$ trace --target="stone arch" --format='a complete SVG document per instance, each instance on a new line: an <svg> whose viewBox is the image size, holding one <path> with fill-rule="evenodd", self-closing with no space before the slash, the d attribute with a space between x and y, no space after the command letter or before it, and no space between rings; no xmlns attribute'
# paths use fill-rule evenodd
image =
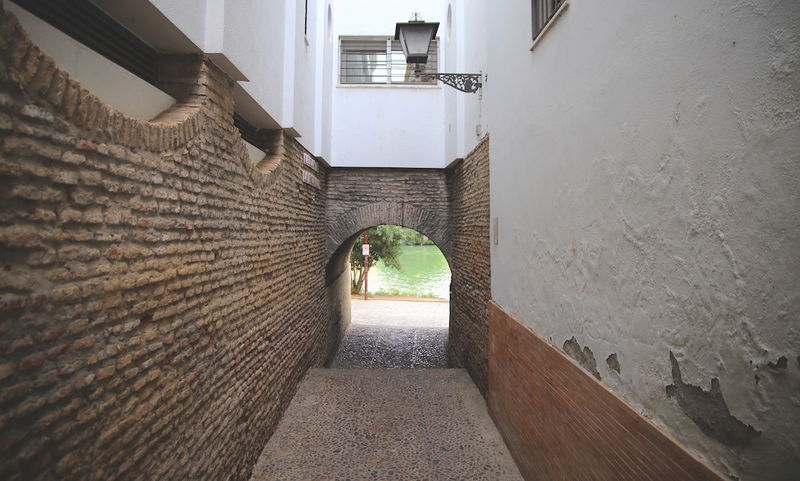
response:
<svg viewBox="0 0 800 481"><path fill-rule="evenodd" d="M447 217L404 202L377 202L358 207L350 210L329 221L326 226L327 235L326 240L326 264L339 247L353 236L373 226L384 224L397 225L416 230L431 239L443 253L450 264L450 243Z"/></svg>

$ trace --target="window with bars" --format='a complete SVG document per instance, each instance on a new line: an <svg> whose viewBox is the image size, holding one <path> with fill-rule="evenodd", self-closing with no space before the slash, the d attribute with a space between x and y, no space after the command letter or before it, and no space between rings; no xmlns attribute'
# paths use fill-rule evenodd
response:
<svg viewBox="0 0 800 481"><path fill-rule="evenodd" d="M568 0L532 0L532 23L533 27L532 32L532 36L533 40L536 40L538 36L542 33L547 25L559 11L559 8Z"/></svg>
<svg viewBox="0 0 800 481"><path fill-rule="evenodd" d="M415 75L415 65L408 65L399 42L390 37L341 37L340 42L340 84L389 85L406 85L413 84L432 85L436 84L436 79L424 75L428 73L436 73L438 65L438 39L432 40L429 51L428 60L424 67L420 76Z"/></svg>

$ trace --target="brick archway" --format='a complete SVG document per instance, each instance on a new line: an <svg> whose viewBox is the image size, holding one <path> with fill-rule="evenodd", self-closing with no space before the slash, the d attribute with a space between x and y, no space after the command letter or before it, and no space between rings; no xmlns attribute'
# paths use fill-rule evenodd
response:
<svg viewBox="0 0 800 481"><path fill-rule="evenodd" d="M343 243L355 235L373 226L386 224L397 225L415 230L430 238L443 253L449 262L450 246L448 219L445 215L412 205L401 202L379 202L355 208L340 215L327 223L326 254L326 263Z"/></svg>
<svg viewBox="0 0 800 481"><path fill-rule="evenodd" d="M348 168L333 168L329 173L327 189L325 263L329 261L340 246L365 229L382 224L397 225L413 229L430 238L451 262L450 212L447 172L440 169Z"/></svg>
<svg viewBox="0 0 800 481"><path fill-rule="evenodd" d="M357 235L364 230L380 224L397 225L413 229L430 238L444 254L451 270L450 323L448 346L448 361L451 366L467 368L482 393L487 393L488 305L490 280L489 251L489 167L488 138L464 159L444 169L348 168L341 167L331 168L327 176L325 218L325 242L324 257L331 312L350 312L342 305L349 302L349 255ZM345 327L350 318L342 320L339 325Z"/></svg>

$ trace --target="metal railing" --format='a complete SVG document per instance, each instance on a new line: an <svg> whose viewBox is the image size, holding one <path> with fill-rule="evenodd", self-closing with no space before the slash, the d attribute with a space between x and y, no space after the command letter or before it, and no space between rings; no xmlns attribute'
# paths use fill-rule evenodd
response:
<svg viewBox="0 0 800 481"><path fill-rule="evenodd" d="M534 41L544 29L545 27L557 12L560 7L564 4L566 0L532 0L532 23L533 27L532 32L532 37Z"/></svg>
<svg viewBox="0 0 800 481"><path fill-rule="evenodd" d="M431 43L428 59L420 75L415 75L415 65L407 64L400 43L390 37L378 38L372 37L362 38L352 37L340 39L340 65L339 80L341 84L385 85L436 84L436 79L424 74L434 74L438 72L438 43L435 38Z"/></svg>

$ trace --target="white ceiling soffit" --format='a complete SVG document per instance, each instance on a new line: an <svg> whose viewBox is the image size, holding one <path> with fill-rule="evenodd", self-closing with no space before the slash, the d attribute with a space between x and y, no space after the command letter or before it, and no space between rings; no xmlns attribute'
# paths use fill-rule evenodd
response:
<svg viewBox="0 0 800 481"><path fill-rule="evenodd" d="M92 0L95 4L137 36L161 53L203 53L202 48L197 45L161 12L157 7L147 0ZM247 77L222 53L216 52L205 52L211 60L235 81L248 81Z"/></svg>
<svg viewBox="0 0 800 481"><path fill-rule="evenodd" d="M212 62L224 71L235 81L248 81L247 77L222 53L212 52L204 52L154 5L149 0L90 0L106 13L144 41L161 53L206 54ZM237 112L258 128L276 129L281 127L239 84L235 82L234 97Z"/></svg>
<svg viewBox="0 0 800 481"><path fill-rule="evenodd" d="M196 45L157 8L147 0L92 0L92 2L129 30L161 53L202 53L201 49Z"/></svg>
<svg viewBox="0 0 800 481"><path fill-rule="evenodd" d="M261 129L277 129L282 127L251 97L239 83L235 83L234 88L234 99L236 112L241 115L254 126Z"/></svg>

